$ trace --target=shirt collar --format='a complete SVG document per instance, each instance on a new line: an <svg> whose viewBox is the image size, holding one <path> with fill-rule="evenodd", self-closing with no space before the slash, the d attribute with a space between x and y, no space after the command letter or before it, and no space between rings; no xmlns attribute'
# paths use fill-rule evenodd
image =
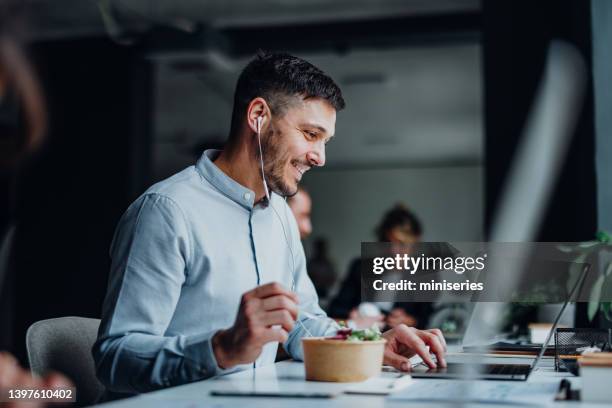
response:
<svg viewBox="0 0 612 408"><path fill-rule="evenodd" d="M213 162L218 157L221 152L220 150L208 149L202 155L196 164L196 168L205 179L226 196L247 209L252 210L254 205L255 193L251 190L245 187L230 177L218 168ZM265 207L268 203L263 203Z"/></svg>

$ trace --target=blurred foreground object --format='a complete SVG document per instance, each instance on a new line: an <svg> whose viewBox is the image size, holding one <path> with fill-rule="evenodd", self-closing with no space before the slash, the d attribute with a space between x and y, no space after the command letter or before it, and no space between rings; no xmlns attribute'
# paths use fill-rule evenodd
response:
<svg viewBox="0 0 612 408"><path fill-rule="evenodd" d="M26 59L18 43L8 36L0 33L0 166L5 167L13 165L40 146L42 142L46 128L46 118L43 95L32 68Z"/></svg>
<svg viewBox="0 0 612 408"><path fill-rule="evenodd" d="M15 389L63 389L73 387L70 381L60 374L53 373L41 378L32 376L30 372L20 367L16 359L11 355L4 352L0 352L0 390ZM0 406L9 408L26 407L39 407L44 406L44 402L0 402Z"/></svg>
<svg viewBox="0 0 612 408"><path fill-rule="evenodd" d="M18 42L3 30L0 33L0 169L9 168L17 164L25 157L33 152L41 145L46 128L46 117L44 101L39 83ZM67 388L72 386L69 380L60 374L54 373L49 374L42 378L33 376L30 371L22 368L11 354L4 352L0 352L0 390L17 389L36 389ZM36 407L43 406L44 402L0 402L1 407ZM4 24L0 21L0 28L4 29ZM10 227L8 232L13 231Z"/></svg>

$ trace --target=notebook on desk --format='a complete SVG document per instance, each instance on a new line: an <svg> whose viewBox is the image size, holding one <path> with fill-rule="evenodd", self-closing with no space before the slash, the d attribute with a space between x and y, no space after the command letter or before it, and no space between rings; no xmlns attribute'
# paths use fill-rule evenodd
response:
<svg viewBox="0 0 612 408"><path fill-rule="evenodd" d="M435 380L418 382L388 397L390 401L415 402L466 403L501 404L510 404L544 406L554 401L559 388L558 382L544 383L517 383L494 381Z"/></svg>

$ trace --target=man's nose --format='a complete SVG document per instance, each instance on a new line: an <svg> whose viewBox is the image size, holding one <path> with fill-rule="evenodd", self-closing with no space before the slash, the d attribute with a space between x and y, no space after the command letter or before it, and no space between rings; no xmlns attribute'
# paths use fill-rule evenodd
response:
<svg viewBox="0 0 612 408"><path fill-rule="evenodd" d="M321 167L325 165L325 144L322 142L318 143L315 148L314 148L308 153L307 158L311 166L316 166Z"/></svg>

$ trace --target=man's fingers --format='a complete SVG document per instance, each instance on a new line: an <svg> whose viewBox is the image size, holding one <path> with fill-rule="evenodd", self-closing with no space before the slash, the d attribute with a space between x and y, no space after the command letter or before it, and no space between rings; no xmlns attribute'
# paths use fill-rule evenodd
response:
<svg viewBox="0 0 612 408"><path fill-rule="evenodd" d="M275 342L284 343L288 338L288 333L285 329L278 327L272 327L267 329L266 329L263 335L262 339L263 343Z"/></svg>
<svg viewBox="0 0 612 408"><path fill-rule="evenodd" d="M286 289L280 284L276 282L272 282L264 285L259 286L252 290L247 292L246 296L250 297L250 296L262 299L266 298L271 296L282 295L286 296L290 298L296 303L298 303L298 299L296 294Z"/></svg>
<svg viewBox="0 0 612 408"><path fill-rule="evenodd" d="M410 360L406 357L396 353L389 349L386 349L384 355L384 364L390 365L397 369L401 371L410 371L411 367Z"/></svg>
<svg viewBox="0 0 612 408"><path fill-rule="evenodd" d="M400 325L396 327L396 337L398 341L406 346L412 350L421 357L422 360L431 368L435 368L436 364L431 357L424 341L415 333L417 330L404 325Z"/></svg>
<svg viewBox="0 0 612 408"><path fill-rule="evenodd" d="M437 359L438 365L442 367L446 367L445 352L444 348L440 342L438 337L434 334L429 332L423 331L417 331L417 335L429 346L429 350L436 355Z"/></svg>
<svg viewBox="0 0 612 408"><path fill-rule="evenodd" d="M262 303L264 311L284 310L288 310L294 320L297 319L298 314L298 310L297 306L294 301L286 296L282 295L276 295L263 299Z"/></svg>
<svg viewBox="0 0 612 408"><path fill-rule="evenodd" d="M438 338L443 347L445 352L448 350L446 341L442 332L440 329L435 328L433 329L424 330L426 331L436 335Z"/></svg>
<svg viewBox="0 0 612 408"><path fill-rule="evenodd" d="M264 326L269 327L277 325L283 326L281 327L288 332L292 330L295 322L291 315L288 311L284 310L275 310L277 311L265 312L261 317L261 322Z"/></svg>

